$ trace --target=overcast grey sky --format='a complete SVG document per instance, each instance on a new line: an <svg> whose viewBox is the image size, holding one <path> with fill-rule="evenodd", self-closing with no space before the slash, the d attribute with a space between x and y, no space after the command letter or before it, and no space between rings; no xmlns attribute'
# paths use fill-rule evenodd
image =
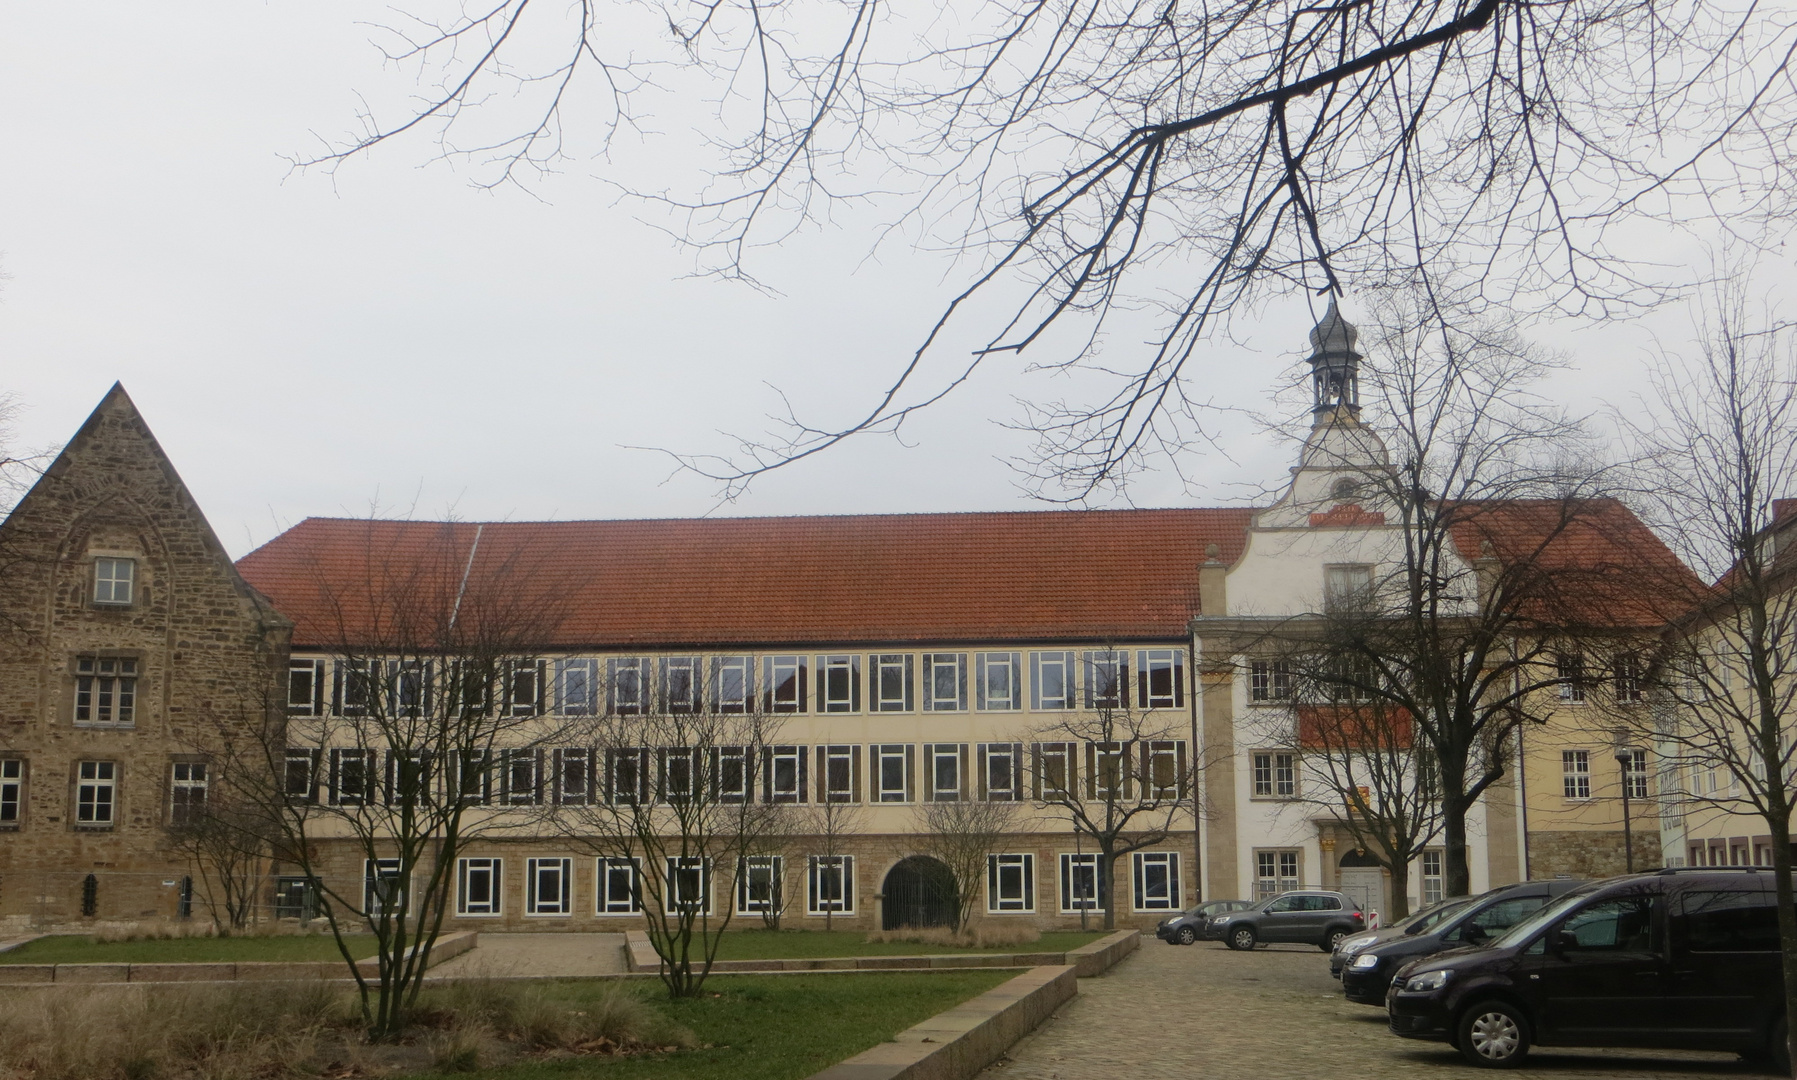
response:
<svg viewBox="0 0 1797 1080"><path fill-rule="evenodd" d="M0 4L0 288L0 386L22 399L25 444L65 440L114 380L124 381L232 553L240 554L307 515L364 514L375 499L392 509L518 519L1034 508L1003 461L1028 445L997 422L1014 418L1013 395L1056 395L1054 382L990 373L895 438L870 437L761 481L746 498L717 509L714 486L630 445L728 452L719 430L760 434L783 389L806 416L839 422L867 406L963 279L952 262L890 243L869 259L873 222L843 218L766 254L759 266L778 296L685 276L692 260L621 205L580 165L526 192L481 193L446 166L429 166L427 144L395 145L336 174L291 176L282 157L353 125L359 89L394 85L357 21L383 9L339 0L257 4L218 0L170 5ZM1202 389L1223 407L1263 412L1304 355L1308 308L1295 298L1273 305L1204 362ZM1143 477L1128 496L1137 506L1233 502L1281 476L1290 454L1244 416L1219 420L1229 451L1187 461L1191 489L1166 472ZM1649 340L1645 323L1596 328L1538 327L1579 364L1555 385L1578 408L1625 394ZM1667 251L1669 278L1698 253ZM1684 315L1659 320L1682 338Z"/></svg>

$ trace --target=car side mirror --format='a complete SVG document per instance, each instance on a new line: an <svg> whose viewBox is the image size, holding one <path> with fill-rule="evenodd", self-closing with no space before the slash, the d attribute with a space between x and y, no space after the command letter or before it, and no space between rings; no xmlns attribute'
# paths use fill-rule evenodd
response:
<svg viewBox="0 0 1797 1080"><path fill-rule="evenodd" d="M1487 940L1489 936L1485 928L1477 923L1470 923L1462 929L1461 936L1463 940L1475 944Z"/></svg>
<svg viewBox="0 0 1797 1080"><path fill-rule="evenodd" d="M1568 951L1576 951L1579 947L1579 943L1575 934L1569 931L1562 930L1556 932L1552 938L1553 951L1558 955L1564 956Z"/></svg>

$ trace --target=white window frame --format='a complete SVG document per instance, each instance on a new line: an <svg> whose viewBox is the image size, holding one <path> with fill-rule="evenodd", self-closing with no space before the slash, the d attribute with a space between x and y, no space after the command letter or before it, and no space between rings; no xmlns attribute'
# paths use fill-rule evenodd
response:
<svg viewBox="0 0 1797 1080"><path fill-rule="evenodd" d="M325 661L317 659L296 659L289 662L287 712L291 716L312 717L323 716L325 712L324 689ZM303 695L295 693L303 686Z"/></svg>
<svg viewBox="0 0 1797 1080"><path fill-rule="evenodd" d="M1185 744L1183 740L1147 740L1142 745L1143 767L1141 781L1146 789L1143 795L1154 800L1184 799L1186 789L1185 764ZM1161 783L1163 762L1172 781L1171 785Z"/></svg>
<svg viewBox="0 0 1797 1080"><path fill-rule="evenodd" d="M913 659L910 654L886 653L869 655L869 711L882 713L914 711Z"/></svg>
<svg viewBox="0 0 1797 1080"><path fill-rule="evenodd" d="M1021 802L1025 796L1025 769L1022 743L985 743L978 746L978 760L980 797L987 801L1002 802ZM993 785L995 766L1004 770L1008 775L1008 784Z"/></svg>
<svg viewBox="0 0 1797 1080"><path fill-rule="evenodd" d="M1374 567L1370 564L1326 564L1323 569L1324 577L1324 602L1323 607L1325 612L1340 612L1364 610L1371 604L1374 590L1373 581Z"/></svg>
<svg viewBox="0 0 1797 1080"><path fill-rule="evenodd" d="M690 856L675 856L665 858L664 877L664 906L668 914L675 914L684 908L691 907L698 914L708 916L712 914L712 866L710 857ZM697 903L682 895L686 892L685 883L689 880L685 875L695 869L698 873L697 881L702 894Z"/></svg>
<svg viewBox="0 0 1797 1080"><path fill-rule="evenodd" d="M1647 769L1647 751L1643 749L1634 749L1629 751L1630 759L1624 771L1623 782L1628 786L1630 799L1649 799L1649 775Z"/></svg>
<svg viewBox="0 0 1797 1080"><path fill-rule="evenodd" d="M1068 711L1077 707L1077 661L1073 652L1062 650L1034 652L1030 653L1030 694L1031 708L1038 711ZM1060 690L1058 694L1048 693L1049 688Z"/></svg>
<svg viewBox="0 0 1797 1080"><path fill-rule="evenodd" d="M1425 849L1419 856L1419 873L1421 889L1421 905L1427 906L1441 902L1445 895L1444 852L1439 849Z"/></svg>
<svg viewBox="0 0 1797 1080"><path fill-rule="evenodd" d="M699 756L702 752L689 747L663 747L656 750L655 798L659 803L689 803L698 793L698 787L703 781L703 766Z"/></svg>
<svg viewBox="0 0 1797 1080"><path fill-rule="evenodd" d="M1033 770L1033 796L1038 801L1072 798L1078 788L1080 767L1078 760L1078 744L1069 742L1052 742L1032 744ZM1060 763L1061 783L1057 785L1051 783L1052 766L1056 761Z"/></svg>
<svg viewBox="0 0 1797 1080"><path fill-rule="evenodd" d="M1185 681L1185 650L1174 648L1137 650L1136 658L1137 704L1141 709L1180 708L1184 707ZM1165 687L1157 687L1156 683L1164 676Z"/></svg>
<svg viewBox="0 0 1797 1080"><path fill-rule="evenodd" d="M659 701L661 712L670 715L698 715L704 710L703 661L697 654L662 657L659 662Z"/></svg>
<svg viewBox="0 0 1797 1080"><path fill-rule="evenodd" d="M1277 750L1253 751L1250 756L1252 792L1252 799L1291 799L1297 797L1297 756L1294 752Z"/></svg>
<svg viewBox="0 0 1797 1080"><path fill-rule="evenodd" d="M1087 650L1082 657L1082 672L1085 689L1084 701L1086 709L1119 709L1128 707L1131 696L1129 664L1130 658L1127 650Z"/></svg>
<svg viewBox="0 0 1797 1080"><path fill-rule="evenodd" d="M457 860L456 914L460 917L500 917L503 913L503 859L496 857L464 857ZM470 884L478 878L484 879L487 899L484 903L470 899Z"/></svg>
<svg viewBox="0 0 1797 1080"><path fill-rule="evenodd" d="M330 752L329 805L354 807L369 805L373 802L379 771L379 765L373 750L361 748L332 748ZM345 797L346 772L352 781L356 774L350 769L351 765L359 766L361 781L359 790L351 790L349 797Z"/></svg>
<svg viewBox="0 0 1797 1080"><path fill-rule="evenodd" d="M632 915L641 913L641 862L640 858L600 857L595 860L596 904L595 914L601 916ZM614 891L621 883L627 898L620 900Z"/></svg>
<svg viewBox="0 0 1797 1080"><path fill-rule="evenodd" d="M924 744L923 755L925 766L925 801L942 802L962 801L966 796L966 765L968 748L966 744L937 744ZM949 787L941 786L944 770L952 772L953 785Z"/></svg>
<svg viewBox="0 0 1797 1080"><path fill-rule="evenodd" d="M770 913L783 907L783 857L778 855L768 856L752 856L739 859L736 880L736 913L741 915ZM758 899L754 894L758 880L763 884L765 895Z"/></svg>
<svg viewBox="0 0 1797 1080"><path fill-rule="evenodd" d="M976 684L975 707L981 711L1015 711L1023 708L1021 652L981 652L976 655Z"/></svg>
<svg viewBox="0 0 1797 1080"><path fill-rule="evenodd" d="M1086 753L1087 797L1096 800L1126 800L1133 797L1134 780L1130 759L1131 744L1119 741L1103 742L1088 741L1085 745ZM1106 785L1106 780L1115 780L1116 788Z"/></svg>
<svg viewBox="0 0 1797 1080"><path fill-rule="evenodd" d="M568 747L555 749L552 756L554 773L553 780L554 800L559 805L589 805L592 801L594 773L593 764L593 753L589 748Z"/></svg>
<svg viewBox="0 0 1797 1080"><path fill-rule="evenodd" d="M25 759L18 757L0 757L0 830L14 830L21 826L24 814Z"/></svg>
<svg viewBox="0 0 1797 1080"><path fill-rule="evenodd" d="M808 748L802 745L784 744L764 747L762 751L762 801L771 804L802 804L808 802ZM782 776L783 765L791 770L788 775Z"/></svg>
<svg viewBox="0 0 1797 1080"><path fill-rule="evenodd" d="M370 715L370 703L376 699L380 677L380 662L376 660L336 660L333 665L332 697L331 710L333 715L344 717L360 717Z"/></svg>
<svg viewBox="0 0 1797 1080"><path fill-rule="evenodd" d="M816 657L817 711L821 714L847 714L860 712L860 654L823 654Z"/></svg>
<svg viewBox="0 0 1797 1080"><path fill-rule="evenodd" d="M1576 653L1559 654L1555 659L1558 699L1562 704L1573 705L1583 705L1587 699L1587 688L1584 672L1583 657Z"/></svg>
<svg viewBox="0 0 1797 1080"><path fill-rule="evenodd" d="M967 653L925 653L922 657L923 685L922 712L962 712L968 709Z"/></svg>
<svg viewBox="0 0 1797 1080"><path fill-rule="evenodd" d="M489 750L460 751L452 760L455 768L451 783L455 784L453 797L465 805L489 805L494 799L493 783L496 771L493 753ZM469 783L471 775L475 783Z"/></svg>
<svg viewBox="0 0 1797 1080"><path fill-rule="evenodd" d="M364 859L364 912L371 917L392 913L399 905L389 906L392 893L382 887L383 882L399 883L398 895L409 903L410 881L401 879L402 860L398 858Z"/></svg>
<svg viewBox="0 0 1797 1080"><path fill-rule="evenodd" d="M170 800L169 821L172 826L195 825L205 814L209 783L207 763L192 761L176 761L171 763Z"/></svg>
<svg viewBox="0 0 1797 1080"><path fill-rule="evenodd" d="M854 855L823 856L813 855L807 859L807 916L853 914L855 905ZM825 888L833 879L836 886L834 890Z"/></svg>
<svg viewBox="0 0 1797 1080"><path fill-rule="evenodd" d="M528 917L564 917L572 914L572 859L568 857L534 857L526 860L526 893L524 915ZM543 887L545 880L552 878L557 884L556 897L545 898Z"/></svg>
<svg viewBox="0 0 1797 1080"><path fill-rule="evenodd" d="M1105 910L1108 890L1105 886L1102 861L1096 853L1066 853L1059 853L1059 901L1061 914Z"/></svg>
<svg viewBox="0 0 1797 1080"><path fill-rule="evenodd" d="M712 797L721 803L743 803L754 796L755 764L751 759L752 748L741 746L721 746L710 749L711 767L710 783ZM735 786L725 783L732 773L736 774L738 782Z"/></svg>
<svg viewBox="0 0 1797 1080"><path fill-rule="evenodd" d="M76 657L76 688L73 723L80 727L113 728L130 728L135 726L135 720L138 673L136 657L90 656Z"/></svg>
<svg viewBox="0 0 1797 1080"><path fill-rule="evenodd" d="M600 714L599 675L598 661L593 658L565 658L554 661L554 694L557 712L567 716L594 716Z"/></svg>
<svg viewBox="0 0 1797 1080"><path fill-rule="evenodd" d="M1579 749L1567 749L1562 751L1563 781L1563 797L1569 800L1579 801L1592 799L1590 755L1589 750Z"/></svg>
<svg viewBox="0 0 1797 1080"><path fill-rule="evenodd" d="M1290 661L1273 659L1256 659L1249 662L1249 699L1251 704L1260 705L1288 702L1293 697L1293 682Z"/></svg>
<svg viewBox="0 0 1797 1080"><path fill-rule="evenodd" d="M1253 852L1255 863L1255 900L1259 900L1301 888L1302 872L1302 849L1258 849Z"/></svg>
<svg viewBox="0 0 1797 1080"><path fill-rule="evenodd" d="M870 802L886 804L908 803L912 801L914 748L908 744L874 744L870 749L870 768L872 774L870 788ZM903 787L893 788L887 784L889 762L896 771Z"/></svg>
<svg viewBox="0 0 1797 1080"><path fill-rule="evenodd" d="M1647 699L1647 685L1648 673L1646 664L1640 654L1632 652L1624 652L1617 655L1614 660L1613 692L1616 703L1628 705L1644 703Z"/></svg>
<svg viewBox="0 0 1797 1080"><path fill-rule="evenodd" d="M737 715L752 712L755 699L755 657L746 655L713 656L711 663L712 686L711 691L711 708L720 715Z"/></svg>
<svg viewBox="0 0 1797 1080"><path fill-rule="evenodd" d="M97 555L94 559L94 572L92 601L96 606L127 607L134 603L136 558Z"/></svg>
<svg viewBox="0 0 1797 1080"><path fill-rule="evenodd" d="M988 855L987 896L986 912L995 914L1034 913L1036 906L1034 868L1034 855L1030 853L1007 853Z"/></svg>
<svg viewBox="0 0 1797 1080"><path fill-rule="evenodd" d="M317 748L288 747L284 753L283 789L286 800L294 805L312 803L317 800L322 752Z"/></svg>
<svg viewBox="0 0 1797 1080"><path fill-rule="evenodd" d="M851 804L860 802L858 788L860 753L860 746L852 744L823 745L817 748L818 768L819 802Z"/></svg>
<svg viewBox="0 0 1797 1080"><path fill-rule="evenodd" d="M604 798L608 805L635 805L647 802L651 797L652 764L648 747L621 747L606 749Z"/></svg>
<svg viewBox="0 0 1797 1080"><path fill-rule="evenodd" d="M1161 912L1182 910L1181 899L1180 853L1171 851L1140 851L1132 853L1132 905L1135 912ZM1161 886L1156 896L1156 878Z"/></svg>
<svg viewBox="0 0 1797 1080"><path fill-rule="evenodd" d="M643 715L650 711L654 682L654 658L642 656L607 657L606 666L606 710L608 715L617 716Z"/></svg>
<svg viewBox="0 0 1797 1080"><path fill-rule="evenodd" d="M500 705L503 716L535 716L543 713L545 702L546 663L542 660L521 659L506 661L502 667Z"/></svg>
<svg viewBox="0 0 1797 1080"><path fill-rule="evenodd" d="M506 806L534 806L542 804L545 784L543 751L536 748L511 748L501 751L501 789L500 801Z"/></svg>
<svg viewBox="0 0 1797 1080"><path fill-rule="evenodd" d="M784 654L763 657L763 711L772 714L804 714L808 709L809 681L808 657L802 655Z"/></svg>

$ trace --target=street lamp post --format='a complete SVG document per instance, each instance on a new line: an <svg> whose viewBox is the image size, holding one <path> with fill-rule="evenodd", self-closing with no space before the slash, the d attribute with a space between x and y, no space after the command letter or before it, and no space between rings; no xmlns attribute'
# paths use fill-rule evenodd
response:
<svg viewBox="0 0 1797 1080"><path fill-rule="evenodd" d="M1634 760L1634 750L1630 745L1624 744L1618 746L1615 752L1615 758L1621 769L1622 795L1622 809L1625 843L1625 862L1626 872L1633 873L1632 840L1632 818L1630 806L1630 793Z"/></svg>

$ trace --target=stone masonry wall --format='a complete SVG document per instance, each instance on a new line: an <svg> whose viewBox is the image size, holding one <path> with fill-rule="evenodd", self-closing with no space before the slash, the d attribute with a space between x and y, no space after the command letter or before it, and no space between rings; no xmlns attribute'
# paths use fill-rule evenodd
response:
<svg viewBox="0 0 1797 1080"><path fill-rule="evenodd" d="M1528 869L1531 880L1565 875L1580 879L1594 879L1626 873L1625 838L1621 830L1609 831L1570 831L1530 832L1528 836ZM1633 864L1637 871L1664 866L1658 830L1639 830L1632 835Z"/></svg>

